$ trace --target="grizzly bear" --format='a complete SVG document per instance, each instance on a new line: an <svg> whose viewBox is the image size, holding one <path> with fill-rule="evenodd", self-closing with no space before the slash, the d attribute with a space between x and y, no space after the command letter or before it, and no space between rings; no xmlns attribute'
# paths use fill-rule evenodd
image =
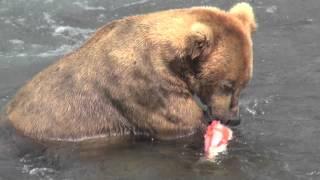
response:
<svg viewBox="0 0 320 180"><path fill-rule="evenodd" d="M128 17L113 21L99 29L83 46L62 58L39 73L21 89L17 93L7 106L6 113L11 124L19 132L26 136L39 140L74 140L93 137L131 136L140 135L162 140L188 136L200 131L207 125L206 116L194 98L195 94L208 108L208 112L212 118L216 118L227 124L239 124L239 110L238 105L240 93L252 77L252 66L253 62L251 33L257 29L252 7L246 3L238 3L227 12L214 7L197 7L169 10Z"/></svg>

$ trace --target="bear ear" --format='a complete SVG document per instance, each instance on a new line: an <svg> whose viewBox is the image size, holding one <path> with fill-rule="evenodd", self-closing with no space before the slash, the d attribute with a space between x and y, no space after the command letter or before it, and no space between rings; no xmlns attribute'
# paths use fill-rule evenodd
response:
<svg viewBox="0 0 320 180"><path fill-rule="evenodd" d="M207 25L200 23L196 23L192 25L191 30L191 34L189 37L189 39L190 55L192 59L195 59L200 56L206 53L209 48L210 44L210 41L211 43L213 38L212 35L212 31Z"/></svg>
<svg viewBox="0 0 320 180"><path fill-rule="evenodd" d="M242 3L238 3L232 7L229 11L232 14L239 18L244 25L250 28L251 33L252 32L256 31L257 25L255 20L255 16L252 8L251 5L245 2L240 2Z"/></svg>

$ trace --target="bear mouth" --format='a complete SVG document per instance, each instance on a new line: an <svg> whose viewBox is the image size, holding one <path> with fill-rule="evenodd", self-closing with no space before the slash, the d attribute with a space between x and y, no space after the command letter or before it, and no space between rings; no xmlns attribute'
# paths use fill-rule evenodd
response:
<svg viewBox="0 0 320 180"><path fill-rule="evenodd" d="M209 108L203 108L204 118L205 116L204 120L207 125L210 125L212 121L216 120L221 122L222 124L227 126L232 127L240 125L241 121L240 117L239 119L224 119L215 115L211 112Z"/></svg>
<svg viewBox="0 0 320 180"><path fill-rule="evenodd" d="M208 125L211 124L212 121L216 120L221 122L221 124L231 127L237 126L240 125L241 121L241 119L223 119L218 117L207 111L204 111L205 115L206 122Z"/></svg>
<svg viewBox="0 0 320 180"><path fill-rule="evenodd" d="M221 123L222 124L227 126L232 127L240 125L241 121L240 119L236 120L226 120L222 119L212 116L209 118L207 118L208 125L212 123L210 122L217 120L215 121L220 121Z"/></svg>
<svg viewBox="0 0 320 180"><path fill-rule="evenodd" d="M240 125L241 121L242 120L219 120L222 124L232 127Z"/></svg>

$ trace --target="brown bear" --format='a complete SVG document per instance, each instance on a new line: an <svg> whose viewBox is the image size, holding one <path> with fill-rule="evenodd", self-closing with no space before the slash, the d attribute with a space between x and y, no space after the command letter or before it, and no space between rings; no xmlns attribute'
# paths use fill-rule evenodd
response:
<svg viewBox="0 0 320 180"><path fill-rule="evenodd" d="M209 112L216 118L225 123L238 122L239 111L238 104L240 92L246 86L252 75L252 43L251 34L256 28L255 18L251 6L246 3L238 3L227 12L214 7L198 7L161 11L143 15L132 16L113 21L99 29L83 46L64 57L38 74L20 90L7 106L7 114L11 124L24 135L40 140L73 140L94 137L101 137L143 135L159 139L167 139L187 136L197 132L207 125L203 111L193 98L196 94L209 108Z"/></svg>

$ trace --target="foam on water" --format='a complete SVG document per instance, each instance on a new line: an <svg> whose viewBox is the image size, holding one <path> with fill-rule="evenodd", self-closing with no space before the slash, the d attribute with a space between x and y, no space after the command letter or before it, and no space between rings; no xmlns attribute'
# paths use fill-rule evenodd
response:
<svg viewBox="0 0 320 180"><path fill-rule="evenodd" d="M9 42L16 45L20 45L24 44L24 41L17 39L13 39L9 40Z"/></svg>
<svg viewBox="0 0 320 180"><path fill-rule="evenodd" d="M29 154L26 154L25 156L20 159L20 161L23 165L21 171L22 173L27 174L31 176L35 176L40 178L41 179L52 180L53 178L52 176L58 172L54 169L49 167L41 167L43 166L42 164L44 160L44 156L35 157Z"/></svg>
<svg viewBox="0 0 320 180"><path fill-rule="evenodd" d="M92 29L86 29L78 27L74 27L67 25L60 25L53 19L51 15L47 13L43 13L44 19L48 24L52 32L52 36L55 37L61 37L72 42L76 42L71 45L69 44L64 44L59 47L58 48L49 50L45 52L40 53L34 56L44 57L55 56L57 56L62 55L69 52L78 47L87 39L88 39L91 34L96 30Z"/></svg>
<svg viewBox="0 0 320 180"><path fill-rule="evenodd" d="M53 25L57 22L54 20L53 20L50 14L46 12L43 13L43 19L47 22L45 23Z"/></svg>
<svg viewBox="0 0 320 180"><path fill-rule="evenodd" d="M87 39L92 32L94 32L94 30L90 29L84 29L76 27L66 26L55 26L54 29L55 27L53 34L51 35L56 36L64 36L66 38L72 38L77 36L81 36L83 39Z"/></svg>
<svg viewBox="0 0 320 180"><path fill-rule="evenodd" d="M61 46L56 49L51 50L41 53L33 55L28 55L31 56L44 57L59 56L60 56L72 51L76 46L67 45L63 45Z"/></svg>
<svg viewBox="0 0 320 180"><path fill-rule="evenodd" d="M274 5L267 7L265 11L268 13L273 14L278 10L278 7Z"/></svg>
<svg viewBox="0 0 320 180"><path fill-rule="evenodd" d="M45 4L52 3L53 3L54 0L45 0L44 2Z"/></svg>
<svg viewBox="0 0 320 180"><path fill-rule="evenodd" d="M80 2L79 1L71 3L73 4L80 7L81 8L85 10L105 10L105 8L101 6L96 7L92 6L90 6L88 5L88 1Z"/></svg>
<svg viewBox="0 0 320 180"><path fill-rule="evenodd" d="M5 97L1 97L1 101L8 101L9 97L10 96L3 96Z"/></svg>
<svg viewBox="0 0 320 180"><path fill-rule="evenodd" d="M123 7L127 7L136 5L143 4L149 1L150 0L139 0L141 1L136 1L124 4L124 5L121 6Z"/></svg>
<svg viewBox="0 0 320 180"><path fill-rule="evenodd" d="M15 57L42 57L40 58L49 57L60 56L70 52L74 49L78 47L80 45L78 44L74 45L62 45L59 47L55 49L48 50L44 52L40 52L40 51L42 48L37 46L34 46L32 51L39 51L39 53L26 53L18 51L11 51L10 54L2 54L0 51L0 57L12 58ZM40 50L38 50L39 48Z"/></svg>
<svg viewBox="0 0 320 180"><path fill-rule="evenodd" d="M60 44L60 46L53 47L46 44L31 44L23 39L13 39L7 40L7 49L2 52L0 48L0 57L12 58L19 57L17 58L30 57L39 57L43 58L45 57L60 56L70 52L74 49L80 46L95 30L91 29L77 27L73 27L68 25L60 25L48 12L44 12L42 19L46 22L34 28L39 32L41 31L46 33L51 34L51 38L58 39L64 39L63 44ZM18 17L13 17L1 17L0 19L2 20L7 24L15 27L18 25L25 26L26 18Z"/></svg>
<svg viewBox="0 0 320 180"><path fill-rule="evenodd" d="M80 38L84 39L88 38L89 34L90 34L95 31L92 29L85 29L77 27L73 27L68 25L60 25L53 19L51 15L47 13L43 13L43 17L44 19L47 23L52 31L53 31L52 35L55 36L63 36L66 38L71 38L76 36L80 36Z"/></svg>
<svg viewBox="0 0 320 180"><path fill-rule="evenodd" d="M320 176L320 170L316 170L306 173L307 176Z"/></svg>

